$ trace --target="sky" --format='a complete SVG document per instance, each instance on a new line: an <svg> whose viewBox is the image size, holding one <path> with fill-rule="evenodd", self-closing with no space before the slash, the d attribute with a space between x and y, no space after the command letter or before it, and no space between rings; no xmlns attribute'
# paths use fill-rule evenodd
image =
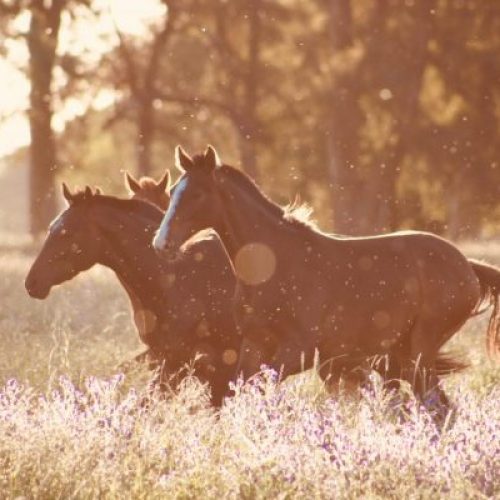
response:
<svg viewBox="0 0 500 500"><path fill-rule="evenodd" d="M84 21L71 32L63 27L61 32L60 43L60 52L64 53L65 47L71 46L73 51L78 46L90 48L97 54L109 49L114 37L109 37L106 46L99 35L114 34L114 23L122 31L129 34L138 35L144 34L146 25L159 18L164 11L164 6L157 0L96 0L96 4L102 9L103 13L98 23L94 20L91 26ZM20 147L30 143L29 126L26 114L29 100L29 82L17 67L26 65L27 52L23 41L9 43L9 57L5 59L0 58L0 157L11 153ZM71 100L60 113L55 116L54 129L61 129L64 125L64 121L82 112L82 104ZM16 21L16 29L24 33L29 25L29 13L24 13ZM101 102L105 103L110 101L101 96Z"/></svg>

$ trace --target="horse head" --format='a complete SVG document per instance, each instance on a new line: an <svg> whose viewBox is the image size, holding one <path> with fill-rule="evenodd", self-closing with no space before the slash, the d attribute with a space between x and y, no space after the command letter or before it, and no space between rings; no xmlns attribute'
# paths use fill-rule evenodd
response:
<svg viewBox="0 0 500 500"><path fill-rule="evenodd" d="M90 268L96 261L100 252L101 242L89 210L89 201L94 197L100 195L100 190L93 191L89 186L80 192L72 193L64 183L62 189L64 198L69 206L50 224L47 235L41 250L30 270L25 281L25 285L28 292L34 298L43 299L47 297L52 287L69 280L81 272Z"/></svg>
<svg viewBox="0 0 500 500"><path fill-rule="evenodd" d="M128 172L125 173L125 184L129 191L132 199L138 199L149 202L157 206L164 211L166 211L169 205L170 199L169 193L171 181L170 173L167 169L165 173L158 181L150 177L144 176L137 180Z"/></svg>
<svg viewBox="0 0 500 500"><path fill-rule="evenodd" d="M209 145L205 153L191 157L179 146L176 149L176 166L182 174L170 191L171 195L170 204L152 244L157 251L163 251L174 257L183 243L196 233L206 228L217 228L222 220L222 211L217 187L214 174L221 164L215 149Z"/></svg>

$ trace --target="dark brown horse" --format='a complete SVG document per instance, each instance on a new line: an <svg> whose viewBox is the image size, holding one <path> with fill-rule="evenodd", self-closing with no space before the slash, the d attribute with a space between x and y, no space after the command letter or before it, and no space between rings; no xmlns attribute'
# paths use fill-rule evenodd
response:
<svg viewBox="0 0 500 500"><path fill-rule="evenodd" d="M495 268L468 260L450 243L434 235L421 232L402 232L375 237L353 238L326 235L270 201L246 175L232 167L220 163L215 151L210 146L205 153L192 158L177 148L177 165L183 174L171 191L171 203L153 243L157 250L176 256L182 244L196 232L208 227L217 231L229 254L238 278L236 313L243 337L238 370L246 379L257 372L262 362L282 371L284 377L312 366L315 350L319 353L320 362L336 375L365 363L374 356L385 356L391 361L390 373L410 382L421 399L430 388L438 390L438 354L443 344L474 314L482 300L489 299L495 304L488 332L491 350L499 348L499 312L500 272ZM278 342L271 341L270 331L277 335Z"/></svg>
<svg viewBox="0 0 500 500"><path fill-rule="evenodd" d="M208 235L206 239L193 244L183 258L172 264L163 259L152 248L151 239L164 213L150 203L137 200L124 200L92 193L90 188L74 195L64 186L64 195L69 205L51 225L45 242L26 279L26 288L32 297L44 299L52 287L68 280L96 264L101 264L112 269L121 281L133 303L142 307L135 309L135 321L141 338L158 360L166 359L169 372L177 371L197 353L205 355L195 367L195 374L210 383L213 403L219 406L233 372L241 340L237 334L232 312L231 298L234 292L235 280L223 247L214 235Z"/></svg>
<svg viewBox="0 0 500 500"><path fill-rule="evenodd" d="M125 184L133 198L131 199L140 199L152 203L164 211L168 208L169 202L170 176L169 170L168 169L159 181L155 181L153 178L146 176L136 179L128 172L125 173Z"/></svg>
<svg viewBox="0 0 500 500"><path fill-rule="evenodd" d="M131 199L137 199L149 202L156 206L163 211L167 209L170 201L169 192L171 182L170 171L167 169L161 179L157 181L153 178L148 176L143 176L138 179L134 178L129 172L125 172L124 180L125 186L129 193ZM137 316L136 311L140 311L144 309L138 298L129 296L133 312L135 319ZM133 361L138 362L153 360L153 354L148 349L135 357ZM152 368L155 365L151 364Z"/></svg>

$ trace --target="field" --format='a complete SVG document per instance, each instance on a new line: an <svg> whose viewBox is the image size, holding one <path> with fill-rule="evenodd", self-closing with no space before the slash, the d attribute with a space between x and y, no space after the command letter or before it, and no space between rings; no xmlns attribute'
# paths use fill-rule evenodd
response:
<svg viewBox="0 0 500 500"><path fill-rule="evenodd" d="M500 370L484 355L486 317L471 320L453 342L453 347L462 350L473 367L448 379L446 387L456 407L456 417L448 421L440 433L426 412L408 403L406 419L400 418L375 378L371 387L362 390L358 396L329 396L311 372L277 386L274 373L263 373L259 385L236 387L237 395L217 414L207 406L207 391L192 378L178 392L143 409L140 404L149 374L140 366L123 375L117 366L141 348L131 323L127 300L115 277L105 269L96 269L55 290L43 303L29 298L22 283L34 253L26 241L3 237L0 258L0 331L2 342L0 361L0 498L354 498L500 498ZM468 246L465 251L500 264L500 247Z"/></svg>

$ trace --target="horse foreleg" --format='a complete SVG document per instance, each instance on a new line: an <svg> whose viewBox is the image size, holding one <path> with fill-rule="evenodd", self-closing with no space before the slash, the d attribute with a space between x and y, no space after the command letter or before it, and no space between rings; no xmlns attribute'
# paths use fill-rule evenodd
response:
<svg viewBox="0 0 500 500"><path fill-rule="evenodd" d="M243 377L244 382L260 371L261 365L267 361L265 349L262 343L245 336L242 341L240 349L240 353L236 370L235 378Z"/></svg>
<svg viewBox="0 0 500 500"><path fill-rule="evenodd" d="M297 373L312 366L314 358L314 347L304 346L299 337L291 335L289 330L285 331L286 335L277 337L275 334L270 335L268 331L259 329L258 331L252 330L250 334L245 334L240 350L239 360L236 372L236 377L241 377L246 381L261 370L262 364L280 373L282 380L290 375Z"/></svg>
<svg viewBox="0 0 500 500"><path fill-rule="evenodd" d="M295 374L308 369L312 367L314 362L314 355L315 351L314 347L306 347L293 340L280 343L273 355L269 366L279 373L282 379L284 379L291 375Z"/></svg>

